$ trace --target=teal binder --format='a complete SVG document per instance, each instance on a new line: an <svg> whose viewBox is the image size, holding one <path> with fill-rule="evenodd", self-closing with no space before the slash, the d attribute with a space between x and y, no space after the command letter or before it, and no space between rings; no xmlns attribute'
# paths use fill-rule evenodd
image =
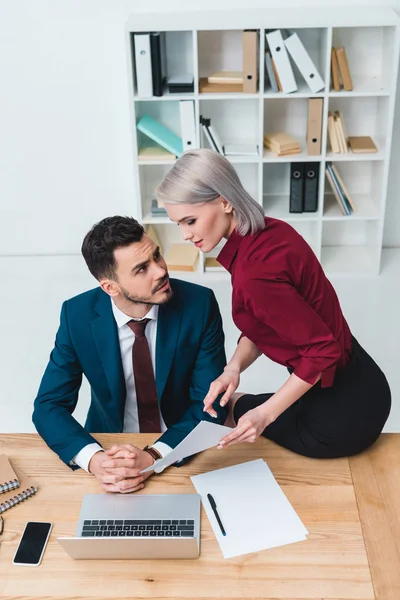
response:
<svg viewBox="0 0 400 600"><path fill-rule="evenodd" d="M183 146L181 138L176 135L166 127L153 118L145 114L137 123L137 129L163 147L174 154L178 157L183 153Z"/></svg>

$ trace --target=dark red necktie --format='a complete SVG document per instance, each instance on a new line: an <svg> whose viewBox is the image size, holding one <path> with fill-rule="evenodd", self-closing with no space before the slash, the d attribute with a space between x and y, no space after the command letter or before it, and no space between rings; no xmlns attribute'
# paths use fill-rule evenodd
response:
<svg viewBox="0 0 400 600"><path fill-rule="evenodd" d="M150 319L144 319L140 321L131 320L127 324L135 335L135 338L132 349L133 372L135 383L139 421L139 429L141 433L159 433L161 430L159 408L156 385L149 345L145 333L145 328Z"/></svg>

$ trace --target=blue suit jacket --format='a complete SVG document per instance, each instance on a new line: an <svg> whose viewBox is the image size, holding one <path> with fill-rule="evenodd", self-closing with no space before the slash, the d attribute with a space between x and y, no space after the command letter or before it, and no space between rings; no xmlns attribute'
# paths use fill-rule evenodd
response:
<svg viewBox="0 0 400 600"><path fill-rule="evenodd" d="M122 432L126 391L116 322L113 315L110 298L99 287L63 302L60 324L53 349L34 404L33 421L37 430L49 446L67 464L85 446L96 441L88 432L109 433ZM222 423L227 411L214 403L219 416L216 421L203 412L203 401L211 382L221 374L226 363L221 315L214 295L210 289L183 281L170 279L174 294L169 302L160 306L157 327L156 350L156 383L162 415L168 429L159 439L173 448L203 419ZM81 426L72 416L77 403L83 373L91 385L91 402L85 426Z"/></svg>

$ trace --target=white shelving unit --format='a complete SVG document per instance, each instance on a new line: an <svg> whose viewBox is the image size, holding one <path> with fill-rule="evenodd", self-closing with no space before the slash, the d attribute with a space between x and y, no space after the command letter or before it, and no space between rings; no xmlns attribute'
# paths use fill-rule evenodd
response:
<svg viewBox="0 0 400 600"><path fill-rule="evenodd" d="M172 242L182 242L179 229L165 217L153 218L149 207L155 188L175 162L138 161L138 148L152 144L136 128L136 121L144 114L152 115L180 137L179 100L192 98L195 107L197 138L201 147L208 147L201 134L198 117L203 114L211 119L224 143L257 143L261 156L234 157L230 159L249 193L264 206L266 214L289 222L309 243L328 274L362 275L379 273L385 212L400 42L400 18L391 8L354 7L347 9L311 9L193 12L136 15L127 22L126 31L136 196L133 200L132 212L142 223L154 225L165 252ZM325 89L313 95L292 61L299 91L289 94L273 93L265 76L265 32L266 28L296 31L316 65L325 83ZM166 31L167 75L189 72L194 75L194 92L189 94L165 94L161 97L141 98L137 96L133 43L133 33L147 31ZM257 93L199 93L199 79L217 70L242 70L242 29L257 29L259 33L259 80ZM319 162L319 192L317 213L289 213L290 162ZM376 154L333 154L329 149L327 137L328 110L341 110L349 135L370 135L379 149ZM306 140L308 101L312 96L324 99L321 155L308 156ZM350 216L342 215L324 175L327 160L336 163L356 206L356 212ZM330 85L331 46L345 46L354 87L353 91L332 91ZM263 148L263 133L280 130L288 132L301 142L302 154L278 158ZM205 271L202 255L195 277L220 276Z"/></svg>

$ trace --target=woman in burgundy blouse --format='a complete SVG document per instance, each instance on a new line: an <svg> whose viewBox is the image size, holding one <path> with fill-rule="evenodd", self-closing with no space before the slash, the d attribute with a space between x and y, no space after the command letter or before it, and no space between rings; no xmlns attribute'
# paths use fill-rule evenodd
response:
<svg viewBox="0 0 400 600"><path fill-rule="evenodd" d="M244 441L253 442L260 434L297 453L313 457L339 457L358 453L372 444L379 436L390 412L391 394L385 375L352 335L343 314L336 294L315 255L303 238L288 223L265 216L262 208L244 189L231 163L217 152L201 149L184 152L156 190L158 199L164 202L170 218L181 226L184 239L190 241L203 252L210 252L223 238L228 239L217 259L231 274L233 320L242 333L235 352L220 377L212 383L204 402L206 411L215 416L212 404L222 392L221 406L229 402L230 413L236 424L235 429L220 442L220 447ZM237 393L241 373L262 354L287 368L290 376L275 394L267 390L268 382L260 382L261 393L257 395Z"/></svg>

